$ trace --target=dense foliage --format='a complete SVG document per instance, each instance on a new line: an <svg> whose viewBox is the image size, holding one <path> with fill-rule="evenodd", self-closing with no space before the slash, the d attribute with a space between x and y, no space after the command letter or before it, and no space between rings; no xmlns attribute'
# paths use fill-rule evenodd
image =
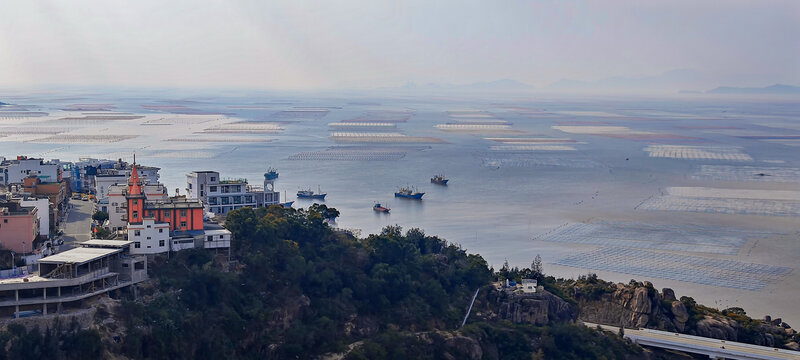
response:
<svg viewBox="0 0 800 360"><path fill-rule="evenodd" d="M0 360L13 359L17 360L52 359L97 359L101 357L103 349L98 330L90 330L80 329L74 322L67 331L56 331L50 328L43 332L38 327L28 330L20 324L9 324L5 330L0 331L0 344L6 344L5 351L0 351Z"/></svg>
<svg viewBox="0 0 800 360"><path fill-rule="evenodd" d="M276 206L257 209L246 208L229 212L225 225L235 236L233 252L216 254L202 249L186 250L156 259L149 268L153 281L138 287L139 297L127 301L113 314L100 315L97 330L41 331L12 326L0 333L0 344L6 344L6 352L0 351L0 359L53 358L99 358L102 354L139 359L220 359L311 358L324 353L349 351L347 359L428 359L451 358L525 359L573 359L622 358L634 356L643 351L612 334L604 334L579 325L551 323L546 326L523 325L474 315L464 328L458 328L476 288L490 289L491 280L537 278L544 287L564 297L563 282L542 274L541 258L534 259L530 269L504 267L495 274L480 255L467 254L462 248L413 228L405 232L393 225L363 239L331 229L325 220L339 215L335 209L317 205L306 211ZM483 290L481 311L491 312L496 303ZM104 325L109 320L119 320L120 327Z"/></svg>
<svg viewBox="0 0 800 360"><path fill-rule="evenodd" d="M323 220L336 210L316 207L307 211L272 207L259 209L246 208L229 213L225 223L236 239L235 256L240 262L241 272L225 272L218 268L209 253L201 250L182 251L167 263L152 267L153 274L159 280L163 295L148 304L131 303L126 305L130 332L125 340L124 353L130 357L181 358L284 358L344 350L345 345L357 339L390 329L418 331L457 327L473 291L491 280L491 270L479 255L470 255L458 247L414 228L403 234L399 227L387 227L379 234L360 239L331 230Z"/></svg>

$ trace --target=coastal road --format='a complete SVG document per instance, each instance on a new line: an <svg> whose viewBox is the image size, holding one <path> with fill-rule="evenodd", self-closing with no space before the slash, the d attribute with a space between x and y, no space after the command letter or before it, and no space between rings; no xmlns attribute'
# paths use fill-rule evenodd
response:
<svg viewBox="0 0 800 360"><path fill-rule="evenodd" d="M657 347L704 355L714 358L741 359L745 360L758 359L791 359L800 360L800 352L786 350L735 342L669 332L647 329L626 329L624 331L624 337L640 345ZM586 326L593 328L600 327L607 331L618 332L619 327L602 325L584 322Z"/></svg>
<svg viewBox="0 0 800 360"><path fill-rule="evenodd" d="M74 242L81 242L89 240L91 236L91 227L93 207L93 203L89 201L73 200L69 200L72 207L68 214L67 219L63 227L64 234L63 236L64 244L60 246L59 251L67 250L75 246Z"/></svg>

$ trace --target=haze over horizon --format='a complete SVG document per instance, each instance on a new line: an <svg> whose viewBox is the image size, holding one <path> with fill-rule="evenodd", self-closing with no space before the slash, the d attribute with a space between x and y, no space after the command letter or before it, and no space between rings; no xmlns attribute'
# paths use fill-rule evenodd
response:
<svg viewBox="0 0 800 360"><path fill-rule="evenodd" d="M0 16L0 88L63 86L212 87L302 90L397 87L410 83L465 84L510 79L540 88L555 88L571 81L596 82L608 78L657 78L663 74L682 74L668 89L706 90L719 86L766 86L776 83L800 85L800 3L788 1L761 2L751 1L708 2L668 1L548 2L412 2L388 3L350 1L330 3L277 1L267 3L252 1L195 3L182 1L165 3L150 1L116 4L82 1L7 1Z"/></svg>

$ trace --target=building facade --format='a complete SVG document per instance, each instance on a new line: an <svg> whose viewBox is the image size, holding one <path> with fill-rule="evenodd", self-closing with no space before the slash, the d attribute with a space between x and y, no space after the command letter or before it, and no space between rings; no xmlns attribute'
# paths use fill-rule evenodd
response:
<svg viewBox="0 0 800 360"><path fill-rule="evenodd" d="M231 210L247 207L260 207L279 204L279 193L273 190L270 182L265 181L265 185L263 188L249 185L247 179L221 179L217 171L193 171L187 175L187 197L201 201L205 206L207 211L216 214L225 214Z"/></svg>
<svg viewBox="0 0 800 360"><path fill-rule="evenodd" d="M36 207L36 214L39 224L38 232L40 236L45 236L49 237L52 235L50 225L51 204L48 198L39 198L23 197L25 198L14 199L16 202L17 200L22 207Z"/></svg>
<svg viewBox="0 0 800 360"><path fill-rule="evenodd" d="M17 317L35 315L44 315L54 312L60 312L64 309L79 309L84 308L83 300L103 295L111 291L147 280L147 262L143 256L135 256L129 253L131 242L115 240L91 240L80 244L80 247L39 259L37 263L39 269L37 274L30 276L0 280L0 317Z"/></svg>
<svg viewBox="0 0 800 360"><path fill-rule="evenodd" d="M109 214L108 227L113 231L125 229L127 225L127 205L128 183L113 185L109 186L107 197L107 204L105 200L98 203L107 206L107 213ZM167 189L162 184L144 184L140 187L146 201L159 202L167 201L168 197Z"/></svg>
<svg viewBox="0 0 800 360"><path fill-rule="evenodd" d="M61 172L61 167L58 161L45 161L40 158L29 158L25 156L19 156L15 159L10 160L6 159L0 162L0 184L5 185L22 183L22 181L30 176L36 176L44 182L53 183L62 181Z"/></svg>
<svg viewBox="0 0 800 360"><path fill-rule="evenodd" d="M152 219L146 219L140 224L128 224L128 240L133 242L130 250L131 254L152 254L165 252L169 250L170 242L170 231L168 223L158 222Z"/></svg>
<svg viewBox="0 0 800 360"><path fill-rule="evenodd" d="M39 225L37 207L23 207L18 202L12 201L4 201L0 203L0 246L6 249L19 253L24 253L31 252L34 241L39 235Z"/></svg>

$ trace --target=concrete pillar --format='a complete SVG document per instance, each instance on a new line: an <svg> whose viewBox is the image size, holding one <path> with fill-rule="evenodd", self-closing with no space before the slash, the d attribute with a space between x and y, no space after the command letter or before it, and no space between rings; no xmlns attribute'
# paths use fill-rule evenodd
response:
<svg viewBox="0 0 800 360"><path fill-rule="evenodd" d="M43 315L47 315L47 303L44 303L43 306Z"/></svg>
<svg viewBox="0 0 800 360"><path fill-rule="evenodd" d="M43 299L46 300L47 296L46 298L47 288L43 288Z"/></svg>

